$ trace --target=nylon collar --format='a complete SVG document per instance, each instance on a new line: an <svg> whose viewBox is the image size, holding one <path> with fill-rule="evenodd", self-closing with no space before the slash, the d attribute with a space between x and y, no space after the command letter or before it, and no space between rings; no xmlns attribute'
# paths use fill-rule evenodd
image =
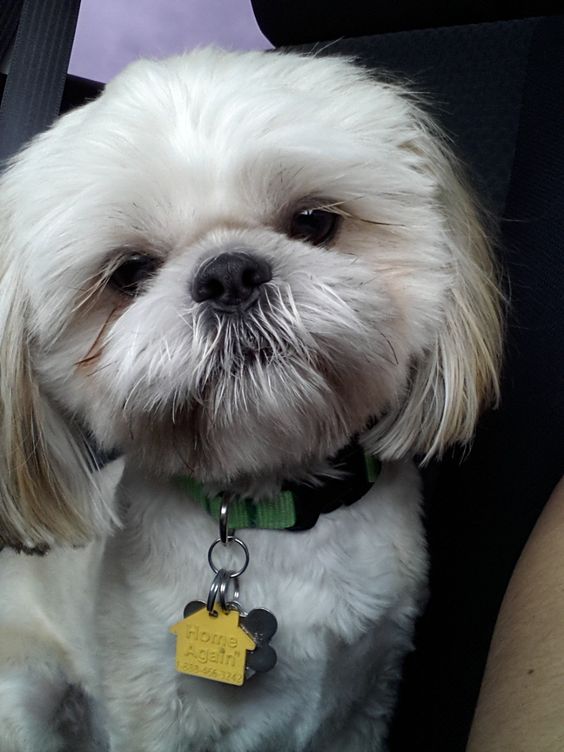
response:
<svg viewBox="0 0 564 752"><path fill-rule="evenodd" d="M380 474L381 464L379 460L365 453L357 441L353 440L330 460L331 465L343 473L342 478L325 478L321 486L313 486L303 483L285 483L277 496L267 499L233 498L229 506L229 527L236 530L254 528L280 530L296 532L312 529L321 515L331 512L342 506L350 506L366 494ZM177 476L178 484L215 519L219 521L220 509L223 499L222 492L215 496L207 495L202 485L189 476Z"/></svg>

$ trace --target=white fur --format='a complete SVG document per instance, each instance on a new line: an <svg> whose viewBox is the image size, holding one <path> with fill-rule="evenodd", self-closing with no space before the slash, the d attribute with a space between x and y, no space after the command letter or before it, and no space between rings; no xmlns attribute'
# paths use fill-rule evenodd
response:
<svg viewBox="0 0 564 752"><path fill-rule="evenodd" d="M402 657L411 646L412 622L421 605L426 572L426 556L419 510L418 480L413 467L389 464L371 493L354 505L323 516L310 532L298 534L257 530L239 531L250 548L251 562L241 581L241 600L244 606L270 608L280 624L272 643L278 653L278 664L269 674L254 676L244 688L228 687L174 673L175 637L162 628L181 619L184 603L206 596L211 577L206 552L218 528L202 509L173 488L166 489L145 477L125 478L127 491L133 501L124 531L113 540L106 562L106 589L102 598L103 693L112 731L112 750L125 750L248 752L252 750L372 750L382 737L391 710ZM126 569L121 564L124 550L128 552Z"/></svg>
<svg viewBox="0 0 564 752"><path fill-rule="evenodd" d="M114 752L382 750L400 668L424 591L426 565L416 475L408 460L418 453L429 459L453 443L470 441L481 406L496 395L501 331L496 276L484 228L444 141L413 97L398 85L380 82L346 61L288 54L226 53L210 49L163 61L135 63L116 79L99 99L66 115L15 158L0 185L0 397L0 521L6 543L63 546L36 563L3 552L11 587L22 595L5 620L8 633L36 612L33 634L48 617L46 644L37 655L10 648L0 664L0 750L63 750L56 702L34 703L40 681L52 685L55 699L70 682L84 687L104 713ZM388 461L372 491L356 505L324 516L309 533L244 531L252 562L241 583L244 606L271 608L279 619L277 668L237 689L174 674L174 638L168 632L189 599L205 598L210 582L205 556L216 526L171 480L187 472L211 489L270 494L285 479L310 478L357 432L368 450ZM262 257L273 269L260 301L242 317L217 316L191 298L191 281L202 264L220 252L240 249ZM343 217L336 237L322 248L288 235L289 219L302 208L331 208ZM160 264L136 298L123 297L107 281L131 252L150 253ZM106 539L117 520L111 484L95 469L87 445L92 434L100 447L124 453L126 469L117 494L122 528ZM40 586L39 574L81 592L61 602ZM67 548L94 535L98 540L82 551Z"/></svg>

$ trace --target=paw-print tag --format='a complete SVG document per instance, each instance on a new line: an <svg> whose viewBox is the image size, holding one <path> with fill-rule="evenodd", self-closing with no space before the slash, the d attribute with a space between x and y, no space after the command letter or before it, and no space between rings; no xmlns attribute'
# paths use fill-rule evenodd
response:
<svg viewBox="0 0 564 752"><path fill-rule="evenodd" d="M265 609L255 609L247 614L241 616L241 625L251 636L256 646L254 650L247 655L246 670L247 668L247 679L255 673L263 673L272 669L277 661L277 656L275 651L268 643L277 630L277 620L271 612Z"/></svg>
<svg viewBox="0 0 564 752"><path fill-rule="evenodd" d="M210 612L202 601L192 601L184 609L184 619L171 627L169 631L176 635L176 668L179 672L224 683L240 686L256 672L267 671L276 664L276 654L268 644L277 627L276 619L271 613L263 609L258 609L243 615L235 604L229 606L227 610L219 609Z"/></svg>

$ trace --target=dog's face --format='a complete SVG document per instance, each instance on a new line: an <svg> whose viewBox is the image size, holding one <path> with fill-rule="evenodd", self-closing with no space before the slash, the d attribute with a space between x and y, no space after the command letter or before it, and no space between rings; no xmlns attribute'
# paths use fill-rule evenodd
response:
<svg viewBox="0 0 564 752"><path fill-rule="evenodd" d="M92 432L102 447L120 450L156 473L189 472L201 480L227 483L242 477L286 476L329 455L376 420L368 439L384 457L439 451L450 441L470 438L479 406L494 384L499 345L499 318L488 250L470 199L456 178L442 145L417 107L398 87L378 83L345 61L274 54L229 54L206 50L159 63L138 62L110 84L100 99L66 116L22 153L4 179L2 209L4 216L3 285L6 290L4 352L22 363L3 385L4 403L27 402L27 408L4 406L4 413L50 413L37 429L63 475L70 424ZM9 389L27 393L8 399Z"/></svg>

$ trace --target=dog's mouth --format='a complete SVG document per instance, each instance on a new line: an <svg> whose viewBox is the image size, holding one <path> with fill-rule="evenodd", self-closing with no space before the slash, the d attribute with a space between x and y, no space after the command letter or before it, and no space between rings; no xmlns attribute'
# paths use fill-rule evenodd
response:
<svg viewBox="0 0 564 752"><path fill-rule="evenodd" d="M255 363L265 366L272 362L280 353L278 353L269 345L262 345L256 348L245 346L241 347L241 358L243 366L250 366Z"/></svg>
<svg viewBox="0 0 564 752"><path fill-rule="evenodd" d="M207 307L196 311L194 323L194 353L193 360L197 365L197 383L202 387L212 381L228 376L236 378L243 378L254 368L272 367L293 360L309 359L312 343L305 330L289 291L273 285L264 291L252 306L240 311L225 313Z"/></svg>

